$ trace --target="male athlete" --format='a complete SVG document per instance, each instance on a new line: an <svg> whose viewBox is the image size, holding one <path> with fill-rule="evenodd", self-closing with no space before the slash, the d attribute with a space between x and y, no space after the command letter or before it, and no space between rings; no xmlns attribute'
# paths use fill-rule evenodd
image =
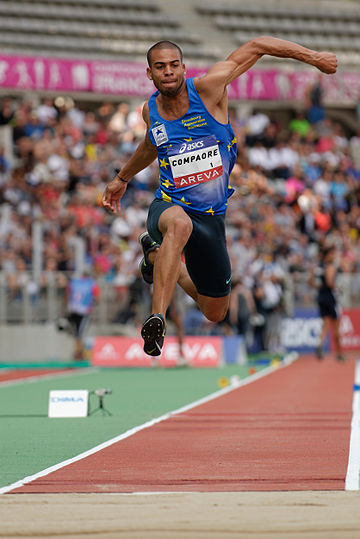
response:
<svg viewBox="0 0 360 539"><path fill-rule="evenodd" d="M233 192L229 184L229 176L236 159L236 140L228 118L227 86L250 68L264 55L295 59L314 66L324 73L335 74L337 67L336 55L328 52L316 52L291 42L271 37L258 37L246 43L230 54L226 60L213 65L204 76L187 79L181 49L170 41L161 41L149 48L147 75L157 89L143 108L143 117L147 127L146 136L124 167L107 186L103 196L103 206L115 212L119 209L121 199L131 178L158 158L160 173L160 184L149 210L147 225L148 231L140 240L144 253L142 270L145 280L154 282L153 292L152 315L144 322L141 332L144 342L144 351L151 356L160 355L166 330L165 315L177 282L197 303L203 314L211 321L218 322L224 318L229 305L231 270L225 235L225 216L227 200ZM180 259L184 251L185 263Z"/></svg>

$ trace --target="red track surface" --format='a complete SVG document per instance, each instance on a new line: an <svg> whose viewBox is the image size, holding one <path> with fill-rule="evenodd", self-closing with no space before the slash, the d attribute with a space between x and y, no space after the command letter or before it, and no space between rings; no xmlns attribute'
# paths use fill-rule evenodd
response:
<svg viewBox="0 0 360 539"><path fill-rule="evenodd" d="M349 448L354 364L352 360L343 365L331 359L319 362L312 358L304 358L255 382L140 432L89 457L70 465L14 491L18 493L47 492L124 492L147 491L265 491L288 490L344 490Z"/></svg>
<svg viewBox="0 0 360 539"><path fill-rule="evenodd" d="M37 378L43 376L62 373L67 371L71 369L28 369L21 370L15 369L17 370L10 370L0 371L0 385L2 381L3 382L15 380L17 381L25 379L33 378Z"/></svg>

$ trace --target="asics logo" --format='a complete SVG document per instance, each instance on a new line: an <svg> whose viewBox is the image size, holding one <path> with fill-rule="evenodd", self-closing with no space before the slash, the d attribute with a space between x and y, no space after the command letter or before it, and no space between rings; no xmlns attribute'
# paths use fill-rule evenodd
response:
<svg viewBox="0 0 360 539"><path fill-rule="evenodd" d="M178 153L181 154L185 152L185 150L189 151L198 149L204 147L204 141L200 140L201 141L193 142L188 144L184 142L180 148Z"/></svg>

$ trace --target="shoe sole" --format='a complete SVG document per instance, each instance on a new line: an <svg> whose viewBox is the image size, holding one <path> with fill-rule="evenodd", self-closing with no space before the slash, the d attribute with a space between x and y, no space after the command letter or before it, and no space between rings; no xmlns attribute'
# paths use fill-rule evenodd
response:
<svg viewBox="0 0 360 539"><path fill-rule="evenodd" d="M162 346L156 341L158 341L164 338L164 325L162 319L158 317L154 316L149 320L145 323L141 330L141 335L144 340L144 352L149 355L153 356L157 356L161 354Z"/></svg>

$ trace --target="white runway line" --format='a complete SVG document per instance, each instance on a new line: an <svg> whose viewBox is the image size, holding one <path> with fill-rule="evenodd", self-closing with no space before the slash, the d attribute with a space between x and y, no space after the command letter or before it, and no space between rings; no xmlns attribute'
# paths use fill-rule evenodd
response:
<svg viewBox="0 0 360 539"><path fill-rule="evenodd" d="M178 414L180 414L222 396L243 386L253 382L263 377L289 365L297 358L293 357L282 363L278 366L270 366L232 385L226 387L207 396L195 401L176 410L167 413L159 417L146 422L145 423L130 429L124 433L113 438L86 451L74 457L61 462L7 486L0 488L0 495L5 494L13 490L21 487L49 474L94 454L114 444L135 434L140 431L153 426Z"/></svg>
<svg viewBox="0 0 360 539"><path fill-rule="evenodd" d="M353 408L352 406L353 413L351 425L350 447L347 473L345 483L345 490L359 490L360 476L360 358L356 360L353 402Z"/></svg>

